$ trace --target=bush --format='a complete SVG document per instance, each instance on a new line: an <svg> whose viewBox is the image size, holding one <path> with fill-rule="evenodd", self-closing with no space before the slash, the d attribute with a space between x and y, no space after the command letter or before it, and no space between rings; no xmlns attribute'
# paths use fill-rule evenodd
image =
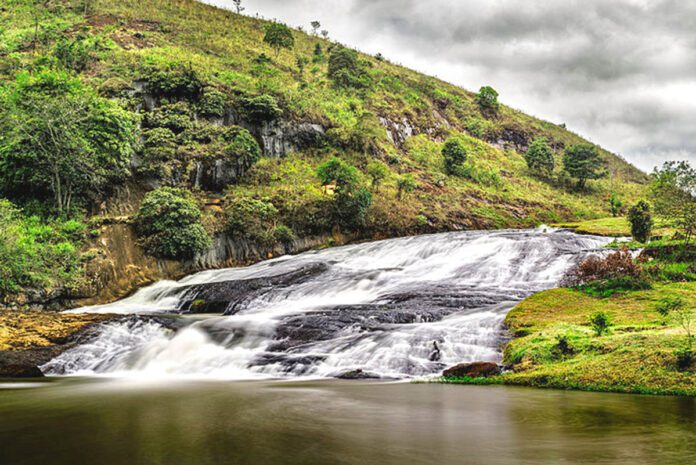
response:
<svg viewBox="0 0 696 465"><path fill-rule="evenodd" d="M149 192L145 197L135 219L136 229L141 238L141 243L148 254L161 258L182 259L191 259L196 253L201 253L210 248L212 242L210 237L201 224L201 211L190 193L186 190L164 187Z"/></svg>
<svg viewBox="0 0 696 465"><path fill-rule="evenodd" d="M662 319L663 324L666 324L667 320L671 313L683 307L685 303L681 297L676 297L674 298L667 298L663 299L658 302L655 307L655 311L659 314Z"/></svg>
<svg viewBox="0 0 696 465"><path fill-rule="evenodd" d="M329 57L328 72L329 77L335 86L341 88L347 88L362 89L370 87L371 83L371 78L360 61L356 51L341 46L337 46L333 48Z"/></svg>
<svg viewBox="0 0 696 465"><path fill-rule="evenodd" d="M650 235L653 225L652 217L650 211L650 206L645 201L641 200L635 205L629 209L628 216L628 220L630 224L632 237L637 241L642 243L646 243L650 237Z"/></svg>
<svg viewBox="0 0 696 465"><path fill-rule="evenodd" d="M177 144L176 135L170 129L158 127L144 131L144 158L149 163L153 163L170 160L175 156Z"/></svg>
<svg viewBox="0 0 696 465"><path fill-rule="evenodd" d="M397 183L397 198L402 199L406 195L410 194L417 188L418 184L415 178L410 172L399 177Z"/></svg>
<svg viewBox="0 0 696 465"><path fill-rule="evenodd" d="M266 26L266 30L264 38L264 42L271 46L275 52L277 57L282 48L291 49L294 47L294 37L290 28L283 24L277 23L271 23Z"/></svg>
<svg viewBox="0 0 696 465"><path fill-rule="evenodd" d="M343 189L350 190L359 182L359 176L357 168L345 162L339 158L334 156L326 162L320 165L317 169L317 175L324 186L335 182L337 186L337 190Z"/></svg>
<svg viewBox="0 0 696 465"><path fill-rule="evenodd" d="M213 88L208 87L205 88L201 97L197 103L196 101L196 110L201 116L208 117L215 117L220 118L224 116L227 102L225 94Z"/></svg>
<svg viewBox="0 0 696 465"><path fill-rule="evenodd" d="M623 204L619 197L616 193L612 193L609 201L610 207L610 211L612 215L612 217L617 217L620 213L623 206Z"/></svg>
<svg viewBox="0 0 696 465"><path fill-rule="evenodd" d="M177 134L192 129L194 124L193 119L193 113L188 103L184 102L178 102L173 104L163 105L148 113L145 118L145 125L150 128L166 128Z"/></svg>
<svg viewBox="0 0 696 465"><path fill-rule="evenodd" d="M257 123L266 123L275 121L282 115L282 111L278 104L277 100L272 95L262 95L257 97L243 98L241 101L244 112L247 118L251 121Z"/></svg>
<svg viewBox="0 0 696 465"><path fill-rule="evenodd" d="M287 239L292 236L292 231L278 231L276 225L278 217L278 210L268 198L260 200L246 197L228 199L225 211L227 234L234 238L247 240L264 245L270 245L283 238L283 233Z"/></svg>
<svg viewBox="0 0 696 465"><path fill-rule="evenodd" d="M547 139L542 137L534 140L525 154L525 158L528 168L536 175L547 178L550 177L553 172L555 164L553 153L548 143Z"/></svg>
<svg viewBox="0 0 696 465"><path fill-rule="evenodd" d="M646 289L651 288L650 283L641 276L642 270L639 264L634 261L630 250L625 247L603 258L592 256L581 262L569 275L566 281L569 285L577 286L592 295L606 296L618 291Z"/></svg>
<svg viewBox="0 0 696 465"><path fill-rule="evenodd" d="M389 170L387 166L383 163L379 161L373 161L368 164L367 169L367 173L371 180L372 186L375 190L379 188L379 186L382 182L389 174Z"/></svg>
<svg viewBox="0 0 696 465"><path fill-rule="evenodd" d="M467 152L463 143L459 139L453 138L449 138L445 143L442 149L442 154L444 158L445 168L445 172L450 175L457 174L458 170L467 160Z"/></svg>
<svg viewBox="0 0 696 465"><path fill-rule="evenodd" d="M498 98L499 94L496 90L489 86L485 86L480 88L479 92L476 95L475 99L480 108L484 112L497 112L499 108Z"/></svg>
<svg viewBox="0 0 696 465"><path fill-rule="evenodd" d="M336 182L336 188L331 205L331 215L334 222L339 225L348 229L356 229L364 226L367 212L372 203L372 194L362 186L358 169L336 157L332 158L317 168L317 175L324 186Z"/></svg>
<svg viewBox="0 0 696 465"><path fill-rule="evenodd" d="M690 368L696 359L696 354L690 345L685 345L674 352L676 360L677 370L684 371Z"/></svg>
<svg viewBox="0 0 696 465"><path fill-rule="evenodd" d="M183 98L191 100L198 100L204 88L204 84L196 71L189 65L173 64L168 69L155 71L148 74L145 78L148 86L148 90L157 96L176 99Z"/></svg>
<svg viewBox="0 0 696 465"><path fill-rule="evenodd" d="M606 333L607 333L612 324L610 316L606 312L600 311L595 311L590 317L589 321L592 328L597 336L601 336Z"/></svg>
<svg viewBox="0 0 696 465"><path fill-rule="evenodd" d="M96 60L95 53L99 47L97 42L89 37L80 35L73 39L69 39L63 36L56 44L53 50L53 55L64 68L79 73L85 70L92 61Z"/></svg>

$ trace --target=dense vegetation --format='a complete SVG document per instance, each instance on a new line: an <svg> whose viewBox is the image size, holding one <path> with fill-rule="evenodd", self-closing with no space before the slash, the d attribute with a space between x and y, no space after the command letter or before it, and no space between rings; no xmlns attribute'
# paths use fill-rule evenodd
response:
<svg viewBox="0 0 696 465"><path fill-rule="evenodd" d="M135 226L147 251L159 257L189 258L205 249L213 235L224 234L266 246L289 243L297 237L350 233L354 237L380 237L463 228L525 227L550 222L597 218L610 214L610 197L632 205L644 195L646 176L619 158L587 142L559 125L535 119L502 104L504 97L485 84L476 94L392 64L382 56L367 56L329 40L329 32L306 34L281 24L265 22L187 0L108 1L104 0L8 0L0 11L0 195L13 214L6 216L11 232L3 236L2 268L3 294L34 286L72 286L92 253L82 252L93 231L64 235L63 224L102 224L125 212ZM119 199L143 199L148 191L164 187L177 189L177 197L196 204L201 216L188 222L173 244L163 244L161 231L144 226L143 209ZM28 273L29 242L35 247L71 246L70 264L50 253L43 254L41 273ZM30 223L54 232L35 241Z"/></svg>

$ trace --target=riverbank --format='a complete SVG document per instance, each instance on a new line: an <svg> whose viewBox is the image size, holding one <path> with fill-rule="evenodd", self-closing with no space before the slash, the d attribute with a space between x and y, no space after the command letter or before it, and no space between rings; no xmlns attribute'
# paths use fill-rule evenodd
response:
<svg viewBox="0 0 696 465"><path fill-rule="evenodd" d="M592 297L579 290L564 288L543 291L524 300L507 315L505 323L515 338L504 349L504 362L510 370L500 375L488 378L456 378L442 379L446 383L519 385L547 388L610 392L696 396L696 366L692 363L680 369L677 355L685 342L685 331L678 322L669 321L665 324L655 308L662 299L680 297L687 302L696 302L696 282L657 284L651 290L633 291L602 298ZM590 326L590 316L599 309L605 312L611 317L612 325L606 334L597 337Z"/></svg>
<svg viewBox="0 0 696 465"><path fill-rule="evenodd" d="M115 315L99 314L78 314L74 315L42 311L12 311L0 310L0 378L7 377L13 378L36 377L43 376L38 367L77 344L81 336L85 335L93 325L114 319Z"/></svg>

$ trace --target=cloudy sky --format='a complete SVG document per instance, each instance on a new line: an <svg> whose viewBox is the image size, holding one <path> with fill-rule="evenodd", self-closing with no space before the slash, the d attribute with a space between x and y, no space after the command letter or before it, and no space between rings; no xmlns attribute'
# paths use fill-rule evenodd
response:
<svg viewBox="0 0 696 465"><path fill-rule="evenodd" d="M370 53L380 52L391 60L473 90L489 84L499 91L502 102L536 116L558 123L565 122L570 129L624 157L646 171L668 159L688 160L696 165L696 1L673 0L291 0L243 0L247 15L259 15L309 29L311 20L319 20L333 39ZM207 0L217 5L232 7L232 0Z"/></svg>

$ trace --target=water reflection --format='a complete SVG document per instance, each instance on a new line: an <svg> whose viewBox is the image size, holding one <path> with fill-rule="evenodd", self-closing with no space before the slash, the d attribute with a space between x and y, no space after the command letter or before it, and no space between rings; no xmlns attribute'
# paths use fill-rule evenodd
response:
<svg viewBox="0 0 696 465"><path fill-rule="evenodd" d="M137 384L130 382L63 379L36 389L1 390L0 395L0 462L4 465L29 464L160 464L164 465L239 464L521 464L593 463L634 464L692 463L696 462L696 399L671 398L533 390L520 388L339 382L335 381L282 383L264 382Z"/></svg>

